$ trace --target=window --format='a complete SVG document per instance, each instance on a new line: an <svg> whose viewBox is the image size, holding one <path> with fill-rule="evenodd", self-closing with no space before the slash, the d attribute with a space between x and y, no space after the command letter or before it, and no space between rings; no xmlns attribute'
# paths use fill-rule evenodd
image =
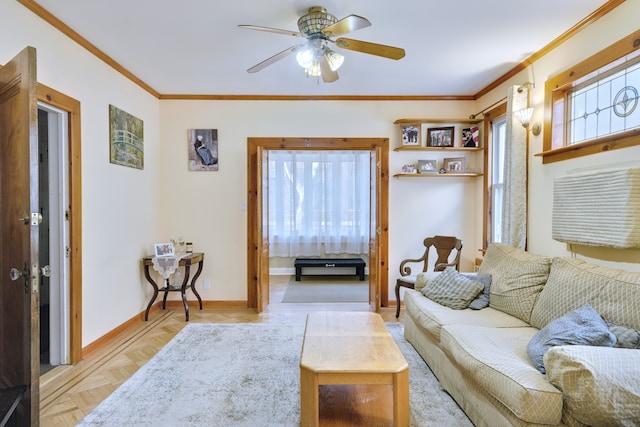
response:
<svg viewBox="0 0 640 427"><path fill-rule="evenodd" d="M640 88L640 60L636 63L573 90L568 92L569 102L569 137L566 144L570 145L631 130L640 127L640 108L637 108L639 99L638 88Z"/></svg>
<svg viewBox="0 0 640 427"><path fill-rule="evenodd" d="M489 190L490 194L491 205L489 218L490 222L489 227L491 231L489 242L502 242L502 237L501 233L502 225L502 212L504 189L504 168L505 156L506 134L506 120L504 116L492 122L490 157L491 155L490 170L491 177Z"/></svg>
<svg viewBox="0 0 640 427"><path fill-rule="evenodd" d="M323 254L359 254L368 253L370 208L370 151L286 151L274 150L268 152L268 195L270 250L272 256L292 257L297 256L319 256Z"/></svg>
<svg viewBox="0 0 640 427"><path fill-rule="evenodd" d="M640 113L638 93L640 89L640 31L636 31L600 52L551 78L545 84L545 120L542 159L543 164L596 153L640 144Z"/></svg>

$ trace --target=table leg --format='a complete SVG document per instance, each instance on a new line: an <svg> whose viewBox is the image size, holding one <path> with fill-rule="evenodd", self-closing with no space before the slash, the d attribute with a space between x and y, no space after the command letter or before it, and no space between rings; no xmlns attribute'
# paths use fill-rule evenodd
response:
<svg viewBox="0 0 640 427"><path fill-rule="evenodd" d="M318 376L316 373L304 368L300 368L300 391L301 413L301 418L300 427L315 427L319 425L319 391Z"/></svg>
<svg viewBox="0 0 640 427"><path fill-rule="evenodd" d="M165 280L165 284L163 300L162 304L162 308L163 310L166 309L166 301L169 293L170 283L170 279L168 278L166 279Z"/></svg>
<svg viewBox="0 0 640 427"><path fill-rule="evenodd" d="M147 280L152 286L153 288L153 295L150 301L147 306L145 313L145 321L148 321L148 317L150 309L158 295L158 287L156 283L151 277L149 273L149 266L145 264L144 269L144 273Z"/></svg>
<svg viewBox="0 0 640 427"><path fill-rule="evenodd" d="M393 409L394 427L408 427L410 423L409 391L409 370L405 369L404 371L397 373L393 375Z"/></svg>
<svg viewBox="0 0 640 427"><path fill-rule="evenodd" d="M201 298L195 287L196 280L197 280L201 273L203 268L203 258L198 264L198 269L191 282L191 288L193 292L197 298L199 302L199 307L201 311L203 307Z"/></svg>
<svg viewBox="0 0 640 427"><path fill-rule="evenodd" d="M185 315L186 321L189 321L189 310L188 303L186 297L186 289L190 274L190 265L186 265L185 268L185 276L182 283L181 288L181 295L185 311Z"/></svg>
<svg viewBox="0 0 640 427"><path fill-rule="evenodd" d="M301 268L303 267L297 266L294 268L296 269L295 278L296 281L300 281L301 279Z"/></svg>

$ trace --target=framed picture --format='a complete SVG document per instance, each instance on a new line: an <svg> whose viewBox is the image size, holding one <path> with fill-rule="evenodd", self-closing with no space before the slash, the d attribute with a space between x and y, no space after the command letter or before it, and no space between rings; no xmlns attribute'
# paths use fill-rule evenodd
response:
<svg viewBox="0 0 640 427"><path fill-rule="evenodd" d="M155 256L159 257L162 256L174 256L175 254L173 243L169 242L170 243L157 243L153 246L155 246Z"/></svg>
<svg viewBox="0 0 640 427"><path fill-rule="evenodd" d="M479 147L479 128L476 126L468 128L462 129L462 133L461 146L464 147Z"/></svg>
<svg viewBox="0 0 640 427"><path fill-rule="evenodd" d="M445 173L466 173L466 157L460 157L458 158L444 158L443 169L445 169Z"/></svg>
<svg viewBox="0 0 640 427"><path fill-rule="evenodd" d="M455 127L449 127L429 128L427 136L427 147L453 147L454 143L454 131Z"/></svg>
<svg viewBox="0 0 640 427"><path fill-rule="evenodd" d="M109 105L109 119L110 133L109 137L110 145L110 162L114 164L140 169L144 169L144 126L142 120L112 105Z"/></svg>
<svg viewBox="0 0 640 427"><path fill-rule="evenodd" d="M436 173L438 172L437 168L437 164L436 160L419 160L418 163L418 173L423 174L432 173Z"/></svg>
<svg viewBox="0 0 640 427"><path fill-rule="evenodd" d="M418 124L406 124L401 126L401 138L403 146L419 146L421 138L421 126L418 122Z"/></svg>
<svg viewBox="0 0 640 427"><path fill-rule="evenodd" d="M411 164L407 164L402 166L402 173L405 174L415 174L417 173L415 165Z"/></svg>
<svg viewBox="0 0 640 427"><path fill-rule="evenodd" d="M218 171L218 133L217 129L188 129L188 154L189 170L194 171Z"/></svg>

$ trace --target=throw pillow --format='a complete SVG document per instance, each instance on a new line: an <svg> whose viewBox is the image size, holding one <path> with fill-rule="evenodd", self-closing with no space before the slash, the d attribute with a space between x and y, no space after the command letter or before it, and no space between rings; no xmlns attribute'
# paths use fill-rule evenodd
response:
<svg viewBox="0 0 640 427"><path fill-rule="evenodd" d="M463 309L467 308L469 304L483 289L483 284L479 282L465 277L458 272L452 267L448 267L444 271L431 281L422 289L422 293L428 298L440 304L453 309Z"/></svg>
<svg viewBox="0 0 640 427"><path fill-rule="evenodd" d="M474 273L461 273L466 277L472 280L482 283L484 288L482 292L478 294L476 298L469 304L469 308L476 310L479 310L487 307L490 303L490 287L492 278L491 275L482 275Z"/></svg>
<svg viewBox="0 0 640 427"><path fill-rule="evenodd" d="M546 373L543 361L544 355L551 347L565 345L585 345L609 347L613 347L616 341L615 335L610 332L605 322L589 303L551 322L532 337L527 347L527 353L532 364L542 373Z"/></svg>
<svg viewBox="0 0 640 427"><path fill-rule="evenodd" d="M640 349L640 332L611 322L605 321L611 333L613 333L616 337L616 342L615 347L618 348L636 349Z"/></svg>

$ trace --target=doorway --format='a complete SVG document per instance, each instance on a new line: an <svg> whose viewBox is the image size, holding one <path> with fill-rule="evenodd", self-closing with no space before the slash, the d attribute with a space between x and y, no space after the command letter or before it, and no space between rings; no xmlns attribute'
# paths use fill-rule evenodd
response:
<svg viewBox="0 0 640 427"><path fill-rule="evenodd" d="M68 144L63 143L69 139L68 124L68 113L43 103L38 103L39 183L39 203L42 222L39 228L39 263L44 269L41 276L40 295L40 375L56 366L69 363L69 321L70 317L69 306L70 285L69 274L69 257L66 248L70 248L68 221L65 220L65 207L69 206L68 181L69 171Z"/></svg>
<svg viewBox="0 0 640 427"><path fill-rule="evenodd" d="M372 169L371 184L371 199L372 205L370 243L369 247L370 305L375 309L388 305L388 269L387 265L388 239L388 138L248 138L248 275L247 279L248 293L248 307L261 311L268 305L269 291L268 228L266 224L265 194L266 176L263 172L264 157L269 150L366 150L371 152Z"/></svg>
<svg viewBox="0 0 640 427"><path fill-rule="evenodd" d="M63 200L61 194L50 203L49 210L58 214L57 218L49 218L50 225L49 232L57 242L54 250L50 251L51 275L49 279L49 293L47 298L54 301L58 311L54 311L54 305L50 304L50 321L48 329L56 328L56 332L50 332L49 338L50 356L55 364L77 364L82 358L82 204L80 102L39 82L37 88L38 110L38 118L46 116L47 126L38 132L47 136L47 152L52 146L61 158L51 159L51 152L47 157L48 165L64 163L56 174L56 178L48 178L54 182L55 190L66 194ZM54 279L59 283L66 283L63 293L60 285L53 286ZM39 199L50 199L49 191ZM66 242L61 236L66 236Z"/></svg>

